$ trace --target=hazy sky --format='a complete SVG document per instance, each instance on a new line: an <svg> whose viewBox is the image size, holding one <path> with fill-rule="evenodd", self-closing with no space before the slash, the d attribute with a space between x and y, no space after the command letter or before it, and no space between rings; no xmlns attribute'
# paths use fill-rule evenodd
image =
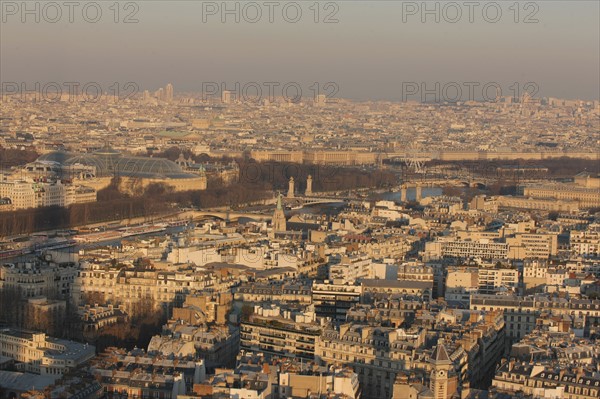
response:
<svg viewBox="0 0 600 399"><path fill-rule="evenodd" d="M36 14L21 15L21 2L2 1L2 21L0 31L0 78L1 82L59 82L97 82L105 89L113 82L136 82L141 89L153 90L171 81L177 91L201 90L203 82L225 82L229 88L235 83L298 82L306 95L312 82L335 82L339 88L338 97L361 99L401 99L405 82L427 82L428 86L456 82L467 89L463 82L498 83L506 96L511 94L510 85L516 81L521 88L526 82L535 82L539 88L537 95L567 98L598 99L600 88L600 1L520 1L516 16L514 1L476 2L470 23L469 7L459 0L456 8L444 2L427 2L429 8L438 7L439 24L435 22L435 14L421 15L422 2L382 1L353 1L319 2L319 22L315 23L314 1L297 1L303 14L296 23L289 22L296 17L296 5L288 5L285 14L283 8L288 2L274 2L273 23L269 22L269 8L264 1L238 3L240 23L235 22L235 15L221 15L222 2L148 0L118 3L120 11L116 24L113 0L96 1L103 13L96 24L84 20L83 5L88 6L85 16L90 21L96 17L95 6L84 0L74 9L73 22L69 21L69 7L58 1L62 16L57 18L56 9L38 2L40 23L35 21ZM138 23L122 23L131 11ZM250 23L257 16L255 4L263 13L256 23ZM323 23L330 13L337 23ZM496 4L503 15L493 24L497 10ZM528 15L539 22L524 23ZM228 2L227 6L233 9L237 2ZM36 1L27 5L35 11Z"/></svg>

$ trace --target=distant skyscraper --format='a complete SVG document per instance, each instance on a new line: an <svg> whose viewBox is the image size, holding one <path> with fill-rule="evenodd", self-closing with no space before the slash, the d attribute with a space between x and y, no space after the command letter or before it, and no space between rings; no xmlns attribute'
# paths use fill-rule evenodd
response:
<svg viewBox="0 0 600 399"><path fill-rule="evenodd" d="M159 88L155 93L155 97L160 101L164 101L164 92L163 88Z"/></svg>
<svg viewBox="0 0 600 399"><path fill-rule="evenodd" d="M144 90L143 95L143 102L148 102L150 98L150 94L148 90Z"/></svg>
<svg viewBox="0 0 600 399"><path fill-rule="evenodd" d="M316 96L315 100L315 104L319 106L324 105L326 102L326 95L322 94L320 94Z"/></svg>
<svg viewBox="0 0 600 399"><path fill-rule="evenodd" d="M174 97L174 89L172 84L170 83L166 85L165 90L165 101L170 102L172 102Z"/></svg>
<svg viewBox="0 0 600 399"><path fill-rule="evenodd" d="M232 95L231 91L223 90L222 93L222 103L226 104L230 104L232 99Z"/></svg>

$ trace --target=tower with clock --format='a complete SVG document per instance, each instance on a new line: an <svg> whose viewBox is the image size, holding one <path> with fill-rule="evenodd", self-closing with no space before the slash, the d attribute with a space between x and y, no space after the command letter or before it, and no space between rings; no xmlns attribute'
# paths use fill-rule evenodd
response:
<svg viewBox="0 0 600 399"><path fill-rule="evenodd" d="M430 361L433 366L430 377L430 388L433 393L435 399L448 399L453 392L449 392L449 373L453 366L452 362L444 345L444 340L439 338L438 343L431 356Z"/></svg>

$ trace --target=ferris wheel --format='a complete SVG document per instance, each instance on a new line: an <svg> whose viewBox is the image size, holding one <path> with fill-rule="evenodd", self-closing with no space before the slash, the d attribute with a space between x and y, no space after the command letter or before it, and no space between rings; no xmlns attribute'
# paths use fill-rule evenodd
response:
<svg viewBox="0 0 600 399"><path fill-rule="evenodd" d="M417 173L423 173L425 172L424 168L425 160L419 153L419 147L414 141L408 144L406 149L405 154L402 160L408 168L413 170Z"/></svg>

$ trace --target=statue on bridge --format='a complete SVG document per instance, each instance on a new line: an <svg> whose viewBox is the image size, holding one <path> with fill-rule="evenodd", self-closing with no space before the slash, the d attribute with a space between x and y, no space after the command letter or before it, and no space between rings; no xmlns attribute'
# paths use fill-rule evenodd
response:
<svg viewBox="0 0 600 399"><path fill-rule="evenodd" d="M295 187L294 178L292 177L290 177L288 188L287 198L294 198Z"/></svg>

